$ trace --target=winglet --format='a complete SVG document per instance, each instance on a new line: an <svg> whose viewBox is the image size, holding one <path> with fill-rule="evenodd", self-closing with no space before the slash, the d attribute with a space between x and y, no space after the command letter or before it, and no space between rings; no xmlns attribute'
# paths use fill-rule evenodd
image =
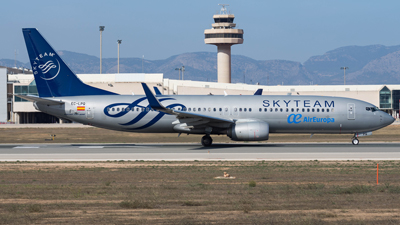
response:
<svg viewBox="0 0 400 225"><path fill-rule="evenodd" d="M156 96L161 96L162 94L158 88L154 86L155 87L153 87L156 94Z"/></svg>
<svg viewBox="0 0 400 225"><path fill-rule="evenodd" d="M148 84L142 83L143 88L146 96L150 105L151 108L157 110L164 110L166 109L158 100L151 91L147 85Z"/></svg>
<svg viewBox="0 0 400 225"><path fill-rule="evenodd" d="M262 95L263 89L259 89L253 94L256 95Z"/></svg>

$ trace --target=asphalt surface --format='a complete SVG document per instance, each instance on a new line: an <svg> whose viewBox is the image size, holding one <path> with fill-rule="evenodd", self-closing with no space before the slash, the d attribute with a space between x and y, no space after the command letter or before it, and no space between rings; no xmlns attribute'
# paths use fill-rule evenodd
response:
<svg viewBox="0 0 400 225"><path fill-rule="evenodd" d="M274 143L268 144L249 144L214 144L210 147L204 147L199 144L24 144L20 145L16 144L8 144L0 145L0 161L96 161L119 160L174 161L184 161L201 160L205 161L222 160L236 161L241 160L348 160L400 160L400 143L361 143L356 146L349 143L314 143L278 144Z"/></svg>

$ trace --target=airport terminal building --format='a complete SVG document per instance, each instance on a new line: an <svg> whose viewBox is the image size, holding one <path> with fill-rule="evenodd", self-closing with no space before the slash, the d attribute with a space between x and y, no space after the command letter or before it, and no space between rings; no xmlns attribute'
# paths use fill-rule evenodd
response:
<svg viewBox="0 0 400 225"><path fill-rule="evenodd" d="M269 95L309 95L332 96L353 98L369 102L377 106L382 110L399 119L400 85L317 85L295 86L272 86L241 84L205 82L185 80L178 80L164 79L162 73L122 73L120 74L78 74L78 77L85 83L92 86L123 95L145 95L140 82L144 82L151 86L156 86L165 95L224 95L225 93L229 95L251 95L258 89L263 89L263 94L267 100ZM68 122L38 111L34 108L32 103L25 100L8 94L21 94L38 95L34 78L32 72L26 69L17 69L0 67L0 123L63 123Z"/></svg>

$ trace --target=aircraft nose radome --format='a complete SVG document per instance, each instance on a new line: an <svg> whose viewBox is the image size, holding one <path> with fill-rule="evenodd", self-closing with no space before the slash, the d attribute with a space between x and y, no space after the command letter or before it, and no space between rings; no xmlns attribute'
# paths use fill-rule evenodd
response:
<svg viewBox="0 0 400 225"><path fill-rule="evenodd" d="M384 117L384 123L388 125L392 124L395 120L395 118L394 118L388 114L387 113Z"/></svg>

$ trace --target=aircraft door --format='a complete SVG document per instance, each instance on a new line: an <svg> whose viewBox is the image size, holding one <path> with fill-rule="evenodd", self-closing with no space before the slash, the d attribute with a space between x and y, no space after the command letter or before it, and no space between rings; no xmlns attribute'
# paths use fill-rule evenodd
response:
<svg viewBox="0 0 400 225"><path fill-rule="evenodd" d="M355 104L353 103L348 103L347 106L347 111L348 119L350 120L354 120L355 118Z"/></svg>
<svg viewBox="0 0 400 225"><path fill-rule="evenodd" d="M86 118L89 119L93 119L94 117L94 108L92 107L87 107L86 110Z"/></svg>

